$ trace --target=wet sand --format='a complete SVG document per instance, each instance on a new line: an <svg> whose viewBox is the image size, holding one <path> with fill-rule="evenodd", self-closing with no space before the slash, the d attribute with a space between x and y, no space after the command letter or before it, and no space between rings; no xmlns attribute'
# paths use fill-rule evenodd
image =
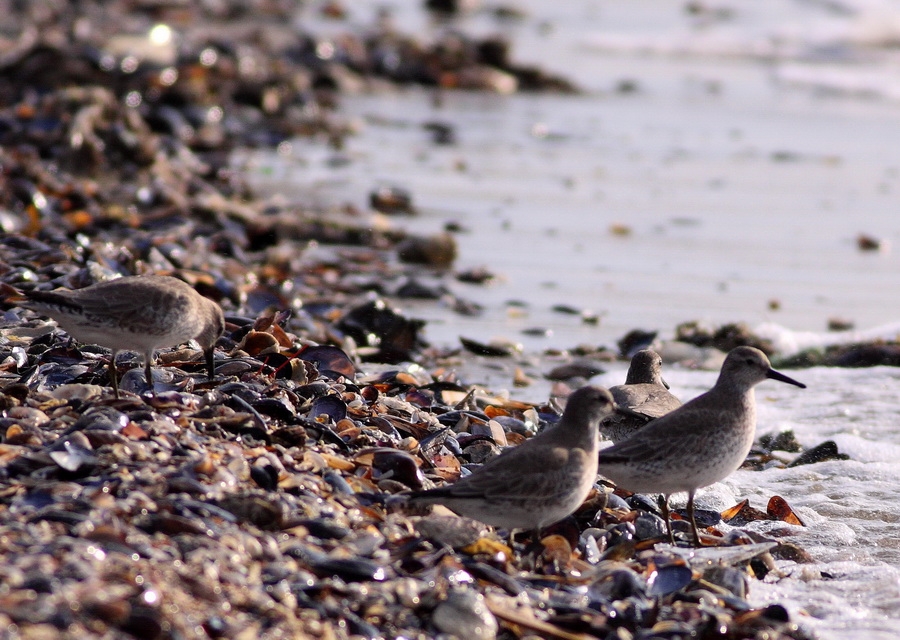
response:
<svg viewBox="0 0 900 640"><path fill-rule="evenodd" d="M347 98L344 108L360 122L360 132L337 154L299 146L282 174L291 185L258 180L261 170L275 159L256 156L249 173L268 189L314 195L324 202L362 202L377 184L398 184L412 193L419 215L399 223L413 230L433 231L452 221L469 230L461 236L457 270L485 265L499 277L490 287L454 284L454 292L483 304L487 311L478 318L457 317L432 306L414 309L429 320L428 336L437 343L452 344L460 333L482 340L501 338L524 343L526 349L567 348L583 342L608 345L636 326L669 334L682 321L775 323L793 331L825 331L829 318L845 319L864 329L896 321L894 310L883 302L883 293L900 286L900 256L890 249L900 237L893 215L900 151L883 144L883 132L892 128L898 110L890 104L812 95L771 84L766 67L750 61L704 70L708 63L617 58L617 74L636 79L636 94L597 93L580 97L446 94L435 109L431 91L413 91ZM459 142L451 146L435 146L422 125L435 120L452 125ZM598 327L550 310L559 303L590 311L600 316ZM861 233L885 242L881 251L860 251L856 242ZM349 161L337 171L307 170L337 155ZM554 332L550 338L531 338L520 331L541 326ZM715 81L721 87L712 93L704 85ZM510 307L509 301L524 301L525 309Z"/></svg>

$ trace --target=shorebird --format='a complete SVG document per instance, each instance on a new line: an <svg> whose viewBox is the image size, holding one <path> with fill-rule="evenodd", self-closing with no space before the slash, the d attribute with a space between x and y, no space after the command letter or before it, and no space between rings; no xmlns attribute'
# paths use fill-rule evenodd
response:
<svg viewBox="0 0 900 640"><path fill-rule="evenodd" d="M174 277L148 275L122 277L74 290L61 289L47 292L35 290L18 292L26 299L16 304L53 318L69 335L81 342L101 345L112 350L109 367L111 385L117 399L119 395L115 361L120 350L136 351L143 354L147 384L154 390L151 366L156 349L181 344L194 338L204 352L209 378L214 378L213 350L217 340L224 330L224 318L219 305L200 294L188 284Z"/></svg>
<svg viewBox="0 0 900 640"><path fill-rule="evenodd" d="M572 514L583 502L596 480L599 438L598 425L601 419L614 412L627 410L617 408L609 391L600 387L586 386L572 393L558 423L534 437L490 460L471 474L450 485L411 494L410 502L424 504L440 503L459 514L504 529L539 530Z"/></svg>
<svg viewBox="0 0 900 640"><path fill-rule="evenodd" d="M754 386L768 378L805 388L804 384L772 369L769 361L763 351L742 345L729 352L713 388L673 411L649 423L629 438L601 451L599 455L599 473L628 491L661 493L664 497L661 502L670 539L674 543L668 509L668 499L671 494L684 491L688 493L687 508L696 547L701 545L694 515L694 498L696 490L724 479L743 463L753 443L756 421Z"/></svg>
<svg viewBox="0 0 900 640"><path fill-rule="evenodd" d="M603 435L614 442L618 442L629 437L651 420L658 418L681 406L681 401L669 392L669 386L662 377L661 372L662 360L658 353L650 349L646 349L637 352L632 358L624 384L611 387L610 390L617 405L630 409L642 417L636 418L615 414L601 420L600 430Z"/></svg>

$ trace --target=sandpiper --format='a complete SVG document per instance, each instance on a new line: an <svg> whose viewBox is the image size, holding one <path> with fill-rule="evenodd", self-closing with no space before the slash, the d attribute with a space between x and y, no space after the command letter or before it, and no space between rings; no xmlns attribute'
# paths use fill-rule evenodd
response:
<svg viewBox="0 0 900 640"><path fill-rule="evenodd" d="M681 401L669 392L669 386L662 377L661 372L662 360L658 353L649 348L636 352L631 361L624 385L612 386L610 390L617 405L630 409L642 417L636 419L618 414L609 416L601 421L600 430L603 435L614 442L618 442L629 437L651 420L658 418L681 406Z"/></svg>
<svg viewBox="0 0 900 640"><path fill-rule="evenodd" d="M500 528L539 530L572 514L583 502L596 480L599 437L598 424L602 418L618 410L608 389L588 386L572 392L559 423L491 460L471 474L448 486L411 494L410 502L424 504L442 503L457 513Z"/></svg>
<svg viewBox="0 0 900 640"><path fill-rule="evenodd" d="M713 388L668 414L653 421L637 431L633 436L601 451L599 457L599 472L622 488L636 492L651 492L664 494L663 509L670 540L674 543L667 505L670 494L683 491L688 493L687 507L695 545L701 545L694 515L694 498L696 490L726 478L743 463L753 443L756 421L754 386L768 378L805 388L804 384L774 370L765 354L756 348L741 346L729 352Z"/></svg>
<svg viewBox="0 0 900 640"><path fill-rule="evenodd" d="M147 384L154 390L151 366L156 349L180 344L195 339L204 352L209 378L214 378L213 350L217 340L224 330L223 314L218 304L202 295L182 280L168 276L147 275L122 277L74 290L61 289L47 292L34 290L19 292L27 299L17 304L51 317L71 336L81 342L101 345L112 350L109 366L110 379L115 395L119 397L115 358L120 349L143 353Z"/></svg>

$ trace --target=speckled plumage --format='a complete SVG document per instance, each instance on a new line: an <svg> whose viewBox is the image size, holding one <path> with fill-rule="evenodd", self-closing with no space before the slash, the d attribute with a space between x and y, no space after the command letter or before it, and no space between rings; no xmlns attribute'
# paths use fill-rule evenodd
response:
<svg viewBox="0 0 900 640"><path fill-rule="evenodd" d="M101 345L111 349L110 374L111 384L118 398L115 358L120 349L143 353L147 380L152 389L151 365L156 349L180 344L195 339L203 349L210 378L214 377L213 348L224 329L224 319L220 306L201 295L188 284L174 277L149 275L124 277L102 282L81 289L71 290L39 291L35 290L21 292L26 299L20 305L51 317L71 336L81 342Z"/></svg>
<svg viewBox="0 0 900 640"><path fill-rule="evenodd" d="M656 352L650 349L638 351L633 357L626 378L625 384L611 387L610 390L617 405L628 408L637 413L639 417L633 417L617 414L606 417L601 422L600 431L607 439L618 442L629 437L652 420L660 417L681 406L681 401L669 392L668 386L663 379L661 373L662 359Z"/></svg>
<svg viewBox="0 0 900 640"><path fill-rule="evenodd" d="M539 529L562 519L574 512L582 503L596 480L599 437L598 426L600 419L617 410L609 390L588 386L575 391L569 398L562 417L556 425L491 460L469 475L448 486L412 494L410 502L425 504L439 503L462 515L499 527L509 529Z"/></svg>
<svg viewBox="0 0 900 640"><path fill-rule="evenodd" d="M700 544L693 513L693 501L696 490L722 480L740 467L752 446L756 424L754 386L768 378L806 388L803 384L773 370L766 355L757 349L743 346L733 349L726 358L717 381L713 388L668 414L649 423L629 438L600 451L598 472L628 491L663 493L667 502L669 494L688 491L688 508L696 545Z"/></svg>

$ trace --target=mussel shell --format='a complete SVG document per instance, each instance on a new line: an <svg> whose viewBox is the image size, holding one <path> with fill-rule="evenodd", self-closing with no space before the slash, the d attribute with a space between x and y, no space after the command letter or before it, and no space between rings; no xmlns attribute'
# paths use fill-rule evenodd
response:
<svg viewBox="0 0 900 640"><path fill-rule="evenodd" d="M391 364L397 364L411 359L412 353L425 345L418 334L425 323L420 320L407 318L392 309L382 300L375 300L351 309L336 324L337 328L351 336L358 345L377 347L378 351L365 359Z"/></svg>
<svg viewBox="0 0 900 640"><path fill-rule="evenodd" d="M488 607L482 594L470 589L454 589L448 595L447 599L440 603L432 613L432 624L441 631L452 636L472 640L492 640L496 635L499 625Z"/></svg>
<svg viewBox="0 0 900 640"><path fill-rule="evenodd" d="M642 597L646 595L647 586L644 580L636 573L630 569L623 567L606 572L588 586L588 595L591 600L603 602L608 602L635 597Z"/></svg>
<svg viewBox="0 0 900 640"><path fill-rule="evenodd" d="M323 540L342 540L353 532L348 528L327 520L319 518L320 519L306 519L291 523L291 524L302 526L306 528L310 535Z"/></svg>
<svg viewBox="0 0 900 640"><path fill-rule="evenodd" d="M283 521L284 511L281 504L274 502L259 495L235 495L224 496L218 502L220 507L230 512L241 521L249 522L262 529L274 530L280 528Z"/></svg>
<svg viewBox="0 0 900 640"><path fill-rule="evenodd" d="M667 529L665 521L660 517L651 513L640 513L634 521L635 538L638 540L644 540L664 537L667 536Z"/></svg>
<svg viewBox="0 0 900 640"><path fill-rule="evenodd" d="M461 419L474 419L479 421L486 422L491 419L486 414L474 411L453 410L440 414L438 417L438 421L443 425L455 428Z"/></svg>
<svg viewBox="0 0 900 640"><path fill-rule="evenodd" d="M264 398L250 403L253 408L260 413L285 422L289 422L296 416L296 412L293 406L286 401L280 398Z"/></svg>
<svg viewBox="0 0 900 640"><path fill-rule="evenodd" d="M713 565L704 571L703 578L707 581L728 590L736 597L742 599L746 597L748 591L749 581L746 571L732 567L719 565Z"/></svg>
<svg viewBox="0 0 900 640"><path fill-rule="evenodd" d="M74 473L85 467L93 467L98 462L98 458L91 449L70 440L65 440L60 447L56 447L48 453L52 460L62 469L69 472Z"/></svg>
<svg viewBox="0 0 900 640"><path fill-rule="evenodd" d="M321 374L332 379L342 377L352 380L356 377L356 366L345 352L336 346L328 345L309 346L296 356L303 360L314 363Z"/></svg>
<svg viewBox="0 0 900 640"><path fill-rule="evenodd" d="M258 466L250 466L250 477L258 486L268 491L272 491L278 488L278 471L272 465Z"/></svg>
<svg viewBox="0 0 900 640"><path fill-rule="evenodd" d="M419 446L421 451L424 456L429 457L438 453L445 443L451 437L452 431L450 426L431 433L427 436L419 440Z"/></svg>
<svg viewBox="0 0 900 640"><path fill-rule="evenodd" d="M318 397L313 402L309 412L309 417L314 420L323 415L327 415L334 424L347 417L347 405L342 399L337 396L332 394Z"/></svg>
<svg viewBox="0 0 900 640"><path fill-rule="evenodd" d="M275 379L291 379L293 372L292 368L290 365L290 358L282 353L264 353L254 357L274 372Z"/></svg>
<svg viewBox="0 0 900 640"><path fill-rule="evenodd" d="M514 351L510 346L506 345L485 344L459 335L460 342L464 348L474 354L487 357L507 357L513 355Z"/></svg>
<svg viewBox="0 0 900 640"><path fill-rule="evenodd" d="M384 567L373 561L362 558L338 558L330 557L312 547L298 543L284 550L285 554L296 558L308 566L310 570L321 577L337 577L349 582L383 581L388 575Z"/></svg>
<svg viewBox="0 0 900 640"><path fill-rule="evenodd" d="M424 477L416 462L415 458L406 452L394 449L385 448L376 450L373 457L372 467L380 472L381 476L396 480L415 490L422 489Z"/></svg>
<svg viewBox="0 0 900 640"><path fill-rule="evenodd" d="M693 578L693 572L687 565L681 564L671 564L657 568L651 572L647 579L648 594L652 596L660 596L675 592L687 586Z"/></svg>
<svg viewBox="0 0 900 640"><path fill-rule="evenodd" d="M91 407L80 416L72 425L68 431L102 430L119 431L128 425L130 419L128 415L110 406L99 405Z"/></svg>

